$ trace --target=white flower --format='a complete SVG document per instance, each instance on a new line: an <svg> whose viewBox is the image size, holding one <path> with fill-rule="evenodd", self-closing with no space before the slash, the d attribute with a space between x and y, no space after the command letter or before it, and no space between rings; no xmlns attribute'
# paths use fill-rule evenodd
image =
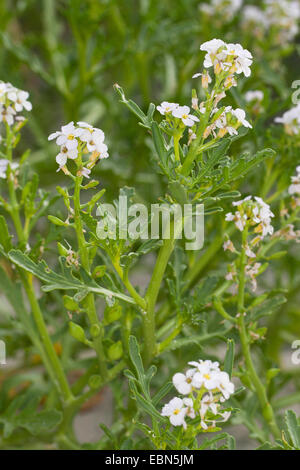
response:
<svg viewBox="0 0 300 470"><path fill-rule="evenodd" d="M200 48L201 51L205 51L209 54L214 55L216 55L219 50L225 46L225 42L219 39L213 39L211 40L206 42L201 45Z"/></svg>
<svg viewBox="0 0 300 470"><path fill-rule="evenodd" d="M9 160L5 159L0 159L0 178L5 179L6 179L7 175L7 172L8 164L13 171L19 167L19 164L15 162L10 162Z"/></svg>
<svg viewBox="0 0 300 470"><path fill-rule="evenodd" d="M91 172L91 170L85 167L83 167L83 169L81 171L81 175L84 177L89 178L89 176Z"/></svg>
<svg viewBox="0 0 300 470"><path fill-rule="evenodd" d="M13 125L15 115L24 109L31 112L32 106L31 102L28 99L30 94L26 91L21 90L15 87L9 83L0 82L0 107L2 116L1 120L6 122L9 126ZM18 120L18 116L15 119Z"/></svg>
<svg viewBox="0 0 300 470"><path fill-rule="evenodd" d="M228 250L232 252L236 251L235 250L234 246L231 240L230 239L226 240L223 244L223 247L224 251Z"/></svg>
<svg viewBox="0 0 300 470"><path fill-rule="evenodd" d="M165 101L163 101L158 107L157 105L157 110L161 113L159 114L165 115L170 113L174 110L180 105L176 103L172 103Z"/></svg>
<svg viewBox="0 0 300 470"><path fill-rule="evenodd" d="M216 388L218 382L217 377L219 370L219 366L218 362L213 362L209 360L204 361L199 361L198 363L192 362L188 364L192 365L198 368L193 377L193 383L196 388L200 388L203 386L208 390L212 390Z"/></svg>
<svg viewBox="0 0 300 470"><path fill-rule="evenodd" d="M236 275L237 275L235 267L236 266L232 263L233 264L228 265L227 269L228 271L226 275L225 274L225 279L228 281L233 281Z"/></svg>
<svg viewBox="0 0 300 470"><path fill-rule="evenodd" d="M248 50L243 48L240 44L233 44L231 43L226 45L226 51L229 56L233 56L234 58L234 63L236 70L236 74L244 73L245 76L248 77L252 74L251 73L250 67L252 63L252 58L253 60L252 54Z"/></svg>
<svg viewBox="0 0 300 470"><path fill-rule="evenodd" d="M80 128L84 128L93 129L93 126L84 121L78 121L77 124Z"/></svg>
<svg viewBox="0 0 300 470"><path fill-rule="evenodd" d="M48 139L49 141L55 139L56 139L56 144L60 146L63 145L70 150L73 149L77 149L78 143L76 137L78 137L83 133L83 129L78 128L80 129L74 127L74 123L73 121L69 123L68 124L61 127L61 131L58 131L49 135Z"/></svg>
<svg viewBox="0 0 300 470"><path fill-rule="evenodd" d="M248 90L250 91L246 92L245 97L246 102L251 102L256 101L260 102L263 100L264 96L263 92L259 90Z"/></svg>
<svg viewBox="0 0 300 470"><path fill-rule="evenodd" d="M237 230L243 231L246 225L247 217L246 215L241 215L239 211L234 214L230 212L225 215L225 220L228 221L234 221L236 226L239 229Z"/></svg>
<svg viewBox="0 0 300 470"><path fill-rule="evenodd" d="M177 397L174 397L168 404L164 405L164 406L161 413L163 417L164 416L169 417L170 421L173 426L181 426L181 424L184 428L186 428L185 417L187 413L187 408L184 404L183 400Z"/></svg>
<svg viewBox="0 0 300 470"><path fill-rule="evenodd" d="M199 119L195 116L191 114L189 114L191 109L187 106L179 106L173 110L172 113L173 116L182 120L183 123L187 126L191 127L196 123L194 122L199 122Z"/></svg>
<svg viewBox="0 0 300 470"><path fill-rule="evenodd" d="M56 156L56 160L59 165L59 170L66 165L68 159L77 159L79 150L86 154L86 150L91 153L88 164L79 171L80 175L88 178L92 168L93 168L99 159L109 158L108 149L104 141L104 134L102 130L94 127L85 122L81 121L76 124L75 126L73 121L60 128L62 129L49 135L48 140L56 140L56 144L61 147L59 154Z"/></svg>
<svg viewBox="0 0 300 470"><path fill-rule="evenodd" d="M184 430L188 427L185 421L186 416L192 419L200 416L200 426L205 430L216 427L216 422L223 422L229 418L230 413L219 411L222 402L228 399L234 391L234 384L230 381L229 376L226 372L221 371L217 361L213 362L209 360L190 361L189 364L194 368L188 370L186 374L178 373L173 376L173 383L177 390L184 395L191 395L183 398L175 397L163 407L161 414L168 417L174 426L183 426ZM212 415L215 416L212 421Z"/></svg>
<svg viewBox="0 0 300 470"><path fill-rule="evenodd" d="M32 111L32 105L30 101L28 101L29 93L26 91L15 89L11 91L8 91L7 96L10 100L14 102L14 107L17 113L23 110L23 108L28 111Z"/></svg>
<svg viewBox="0 0 300 470"><path fill-rule="evenodd" d="M234 385L230 380L229 376L227 372L222 371L218 373L218 388L221 392L225 400L229 399L230 395L234 393Z"/></svg>
<svg viewBox="0 0 300 470"><path fill-rule="evenodd" d="M253 292L255 292L257 288L257 284L256 277L259 273L259 271L261 267L261 263L256 263L253 265L246 265L245 270L245 272L246 276L250 277L252 284L252 288Z"/></svg>
<svg viewBox="0 0 300 470"><path fill-rule="evenodd" d="M237 118L239 124L243 125L245 127L252 128L252 125L245 119L246 115L245 111L243 109L237 108L236 109L232 109L231 113Z"/></svg>
<svg viewBox="0 0 300 470"><path fill-rule="evenodd" d="M224 110L214 122L214 127L220 129L218 136L220 137L224 136L227 132L231 135L237 135L238 133L236 129L231 125L229 123L231 119L232 115L232 110L231 106L227 106ZM218 110L219 109L216 109L212 111L214 115Z"/></svg>
<svg viewBox="0 0 300 470"><path fill-rule="evenodd" d="M277 123L281 123L284 124L285 129L288 134L291 135L295 135L299 134L300 128L300 104L298 104L298 105L285 112L282 117L276 117L274 121Z"/></svg>
<svg viewBox="0 0 300 470"><path fill-rule="evenodd" d="M205 42L200 46L200 50L202 51L206 51L207 53L205 56L203 64L205 68L209 68L212 66L216 66L218 63L219 65L222 70L222 63L226 58L226 53L224 53L224 52L226 45L222 40L217 39L213 39L213 40Z"/></svg>
<svg viewBox="0 0 300 470"><path fill-rule="evenodd" d="M218 405L212 393L210 392L204 395L201 400L200 411L200 415L202 419L203 419L207 411L207 410L211 409L212 413L216 415L218 411Z"/></svg>
<svg viewBox="0 0 300 470"><path fill-rule="evenodd" d="M81 141L86 143L87 148L89 152L96 152L100 154L99 159L108 158L109 154L108 153L108 149L106 144L104 144L104 140L105 136L102 130L94 127L85 122L80 121L77 124L82 131L83 132L79 131L79 137Z"/></svg>
<svg viewBox="0 0 300 470"><path fill-rule="evenodd" d="M194 361L189 362L189 365L191 365L195 367L198 371L202 372L205 368L206 371L208 367L211 370L217 371L220 370L219 365L220 364L216 361L212 362L211 360L201 360L201 358L198 362Z"/></svg>
<svg viewBox="0 0 300 470"><path fill-rule="evenodd" d="M186 374L181 373L177 373L174 375L172 380L174 385L178 392L184 395L188 394L192 391L193 385L193 378L195 371L195 369L189 369L186 373Z"/></svg>
<svg viewBox="0 0 300 470"><path fill-rule="evenodd" d="M245 202L250 201L252 198L252 196L250 195L241 200L232 202L232 205L235 206L240 206Z"/></svg>
<svg viewBox="0 0 300 470"><path fill-rule="evenodd" d="M16 111L10 106L4 107L6 106L0 106L0 120L7 123L10 127L14 122L14 116L16 115Z"/></svg>
<svg viewBox="0 0 300 470"><path fill-rule="evenodd" d="M206 424L204 420L201 420L200 424L202 428L202 429L207 430L208 429L208 425Z"/></svg>
<svg viewBox="0 0 300 470"><path fill-rule="evenodd" d="M247 196L245 199L232 203L233 206L237 206L238 210L234 214L230 212L231 213L226 214L225 219L227 221L234 221L237 228L241 231L243 231L248 220L250 225L258 225L255 229L255 233L261 233L261 237L263 238L268 234L272 235L274 230L271 224L271 219L275 215L270 211L270 206L263 201L260 197L254 197L254 201L252 200L252 196ZM247 210L246 212L244 209L244 205Z"/></svg>
<svg viewBox="0 0 300 470"><path fill-rule="evenodd" d="M233 110L231 106L227 106L224 110L213 123L214 127L220 129L218 136L223 137L227 132L231 135L237 135L238 133L237 129L242 125L248 128L252 128L251 124L245 119L246 114L244 110L239 108ZM218 109L213 110L213 114L217 113Z"/></svg>
<svg viewBox="0 0 300 470"><path fill-rule="evenodd" d="M257 204L256 203L256 207L253 208L253 221L261 225L262 227L262 237L264 237L269 234L272 235L274 230L273 226L271 224L271 220L274 216L274 215L270 209L270 206L263 201L262 198L256 196L255 198L254 198Z"/></svg>
<svg viewBox="0 0 300 470"><path fill-rule="evenodd" d="M75 160L78 156L78 152L77 148L71 148L71 149L64 145L63 145L59 153L56 157L56 161L59 165L59 169L66 165L68 159L70 159Z"/></svg>
<svg viewBox="0 0 300 470"><path fill-rule="evenodd" d="M227 412L220 413L220 415L223 419L222 420L218 420L218 422L224 422L228 421L228 420L230 417L231 416L231 412L229 411L225 411Z"/></svg>
<svg viewBox="0 0 300 470"><path fill-rule="evenodd" d="M201 76L202 78L202 85L204 89L207 89L209 84L212 82L212 79L209 74L208 71L203 72L205 73L197 73L192 76L192 78L197 78Z"/></svg>
<svg viewBox="0 0 300 470"><path fill-rule="evenodd" d="M186 414L189 418L193 419L197 416L196 415L193 405L193 400L190 398L184 398L183 401L184 404L187 408Z"/></svg>
<svg viewBox="0 0 300 470"><path fill-rule="evenodd" d="M246 257L247 256L251 258L256 258L256 257L255 253L251 250L248 244L247 244L245 248Z"/></svg>
<svg viewBox="0 0 300 470"><path fill-rule="evenodd" d="M0 82L0 98L4 96L6 94L7 90L7 84L4 82Z"/></svg>
<svg viewBox="0 0 300 470"><path fill-rule="evenodd" d="M105 159L109 157L108 148L106 144L102 143L102 144L97 145L97 150L95 151L99 152L100 155L99 156L100 159Z"/></svg>
<svg viewBox="0 0 300 470"><path fill-rule="evenodd" d="M215 72L219 73L220 70L232 70L238 74L243 73L247 78L251 73L250 67L252 63L253 56L248 50L243 48L239 43L235 44L231 43L227 44L222 40L214 39L213 40L206 42L200 46L200 50L206 51L207 53L204 59L204 67L207 68L214 66Z"/></svg>
<svg viewBox="0 0 300 470"><path fill-rule="evenodd" d="M104 134L102 130L92 128L94 129L88 129L84 130L82 134L80 136L80 140L87 143L87 149L91 152L96 151L100 153L100 149L102 149L102 147L104 140Z"/></svg>

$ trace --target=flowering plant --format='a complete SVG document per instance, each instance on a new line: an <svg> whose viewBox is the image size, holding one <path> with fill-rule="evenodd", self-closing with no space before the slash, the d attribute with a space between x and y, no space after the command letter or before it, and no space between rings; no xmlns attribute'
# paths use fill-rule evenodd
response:
<svg viewBox="0 0 300 470"><path fill-rule="evenodd" d="M200 4L199 13L210 20L213 31L225 22L223 39L211 38L202 26L203 41L184 69L176 92L167 92L150 103L151 86L147 81L146 55L142 47L135 59L142 71L138 81L144 97L143 105L127 97L132 91L130 79L124 88L115 83L109 109L99 112L88 105L92 92L97 96L98 57L91 36L82 36L77 26L83 21L95 28L92 12L70 5L71 24L78 44L78 76L66 67L48 19L55 14L54 2L47 2L46 42L53 65L54 79L35 61L36 72L66 100L66 118L46 120L47 139L34 116L41 105L32 88L28 93L5 81L0 81L0 292L0 339L5 341L8 365L0 369L0 448L121 449L151 449L172 450L233 449L244 446L235 427L241 424L254 449L300 449L300 424L293 407L299 400L299 372L283 365L284 346L297 339L299 312L297 298L299 290L298 259L300 195L299 139L300 105L290 106L279 87L284 79L273 50L275 43L278 57L287 54L285 47L298 31L297 20L299 15L297 2L287 1L282 11L277 2L266 0L261 7L243 6L241 17L236 18L243 2L216 1ZM102 431L91 439L80 436L80 421L86 409L91 409ZM116 5L105 11L125 41L122 14ZM42 151L26 151L27 127L42 143ZM240 44L225 28L238 21L246 44ZM276 77L271 80L261 78L263 52ZM274 41L265 47L260 36L269 27ZM147 211L151 203L161 211L161 217ZM110 410L110 425L103 423L106 409ZM248 33L255 22L255 33L252 45ZM177 52L184 62L187 50ZM105 395L113 396L113 406ZM278 95L272 103L271 93Z"/></svg>

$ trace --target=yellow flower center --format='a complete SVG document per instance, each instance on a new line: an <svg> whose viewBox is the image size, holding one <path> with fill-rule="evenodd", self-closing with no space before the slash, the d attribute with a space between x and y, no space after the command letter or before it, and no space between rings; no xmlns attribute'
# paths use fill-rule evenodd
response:
<svg viewBox="0 0 300 470"><path fill-rule="evenodd" d="M209 374L204 374L204 378L208 379L209 380L211 378Z"/></svg>
<svg viewBox="0 0 300 470"><path fill-rule="evenodd" d="M173 413L174 415L178 415L180 413L180 409L175 409Z"/></svg>
<svg viewBox="0 0 300 470"><path fill-rule="evenodd" d="M192 381L192 379L191 378L187 378L186 381L189 385Z"/></svg>
<svg viewBox="0 0 300 470"><path fill-rule="evenodd" d="M75 138L74 135L70 134L68 136L68 140L73 140Z"/></svg>
<svg viewBox="0 0 300 470"><path fill-rule="evenodd" d="M183 114L182 117L183 119L187 119L188 117L188 115L187 114Z"/></svg>

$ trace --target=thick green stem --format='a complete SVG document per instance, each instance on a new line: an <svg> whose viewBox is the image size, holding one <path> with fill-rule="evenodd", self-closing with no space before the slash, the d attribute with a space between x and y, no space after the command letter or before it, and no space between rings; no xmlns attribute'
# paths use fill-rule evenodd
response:
<svg viewBox="0 0 300 470"><path fill-rule="evenodd" d="M212 109L213 103L213 99L211 98L208 103L206 111L201 120L196 139L191 144L188 152L181 169L181 173L185 176L188 176L191 170L194 161L197 156L202 153L205 148L201 149L203 145L205 138L204 133L207 126L209 122L210 114Z"/></svg>
<svg viewBox="0 0 300 470"><path fill-rule="evenodd" d="M173 221L170 225L170 239L165 239L162 246L160 249L152 275L146 294L145 299L147 303L147 309L143 317L143 326L145 346L144 351L144 358L146 363L149 363L156 352L155 329L155 308L160 288L167 265L174 248L177 231L181 229L182 220L176 222L175 227Z"/></svg>

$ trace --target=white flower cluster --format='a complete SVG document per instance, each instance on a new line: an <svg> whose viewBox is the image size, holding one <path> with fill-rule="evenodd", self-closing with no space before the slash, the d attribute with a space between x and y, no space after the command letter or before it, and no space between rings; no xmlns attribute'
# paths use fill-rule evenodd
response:
<svg viewBox="0 0 300 470"><path fill-rule="evenodd" d="M160 113L161 114L165 116L171 116L175 118L177 118L186 126L191 127L197 122L199 122L199 119L195 116L191 114L190 113L190 108L187 106L180 106L179 104L175 103L171 103L164 101L160 104L162 105L157 106L157 109Z"/></svg>
<svg viewBox="0 0 300 470"><path fill-rule="evenodd" d="M280 123L284 125L285 130L287 134L292 135L299 135L300 133L300 104L299 104L284 113L282 117L276 117L275 120L276 123Z"/></svg>
<svg viewBox="0 0 300 470"><path fill-rule="evenodd" d="M265 0L262 4L262 8L252 5L248 5L243 9L242 18L242 23L244 27L248 29L257 36L261 36L267 32L270 34L270 29L274 31L276 35L275 38L277 43L284 45L293 39L299 32L298 23L300 16L300 5L298 0Z"/></svg>
<svg viewBox="0 0 300 470"><path fill-rule="evenodd" d="M222 20L231 21L242 6L243 0L211 0L211 3L205 3L200 5L200 11L203 13L213 17L216 15L220 15L222 18Z"/></svg>
<svg viewBox="0 0 300 470"><path fill-rule="evenodd" d="M0 122L6 122L9 126L13 125L15 121L19 121L25 119L21 116L17 114L24 110L31 111L32 105L30 101L28 101L29 93L26 91L21 90L13 86L12 84L1 81L0 84Z"/></svg>
<svg viewBox="0 0 300 470"><path fill-rule="evenodd" d="M221 405L224 401L229 399L230 395L234 393L234 385L230 380L229 375L225 372L220 370L218 362L213 362L209 360L201 360L197 362L188 362L192 367L185 374L181 373L176 373L173 377L173 383L178 392L186 397L182 398L174 397L168 404L164 405L161 415L168 417L173 426L181 426L185 429L187 428L186 417L193 419L200 415L201 427L204 430L215 427L217 422L223 422L228 420L230 416L230 412L220 410Z"/></svg>
<svg viewBox="0 0 300 470"><path fill-rule="evenodd" d="M254 232L260 234L260 240L269 234L272 235L274 230L271 224L271 218L275 216L271 211L269 205L262 200L262 198L255 196L253 201L252 196L248 196L242 200L238 201L232 203L233 206L237 207L237 211L234 213L231 212L226 214L225 221L234 221L236 226L238 230L243 231L246 225L255 226Z"/></svg>
<svg viewBox="0 0 300 470"><path fill-rule="evenodd" d="M81 176L88 177L92 169L99 159L104 159L109 157L107 146L104 142L105 135L103 131L86 123L81 121L76 123L76 126L73 121L60 128L62 129L49 135L48 140L52 140L56 139L56 144L60 147L60 151L55 158L59 166L58 172L61 169L67 171L66 166L68 159L75 160L78 158L81 153L91 153L88 163L80 169Z"/></svg>
<svg viewBox="0 0 300 470"><path fill-rule="evenodd" d="M219 39L214 39L204 43L200 46L200 50L207 52L204 61L204 67L207 68L214 67L214 72L218 74L224 71L228 72L233 75L235 73L239 74L243 73L247 77L249 77L251 73L250 67L253 59L252 55L248 50L243 48L240 44L226 43Z"/></svg>
<svg viewBox="0 0 300 470"><path fill-rule="evenodd" d="M5 179L6 179L8 166L10 166L11 170L16 170L19 166L19 164L15 162L10 162L9 160L5 159L0 159L0 178Z"/></svg>
<svg viewBox="0 0 300 470"><path fill-rule="evenodd" d="M274 234L274 229L271 223L271 219L275 215L270 211L270 206L263 201L260 197L247 196L243 200L231 203L238 209L235 213L227 213L225 218L228 222L233 220L238 230L243 231L247 225L249 227L254 227L254 237L251 241L247 241L244 247L247 258L247 263L245 267L245 273L247 277L249 277L252 283L252 290L255 291L257 287L256 276L260 273L261 263L255 262L256 256L254 248L265 236ZM235 280L237 275L235 263L234 263L228 266L228 272L225 277L228 281ZM236 252L235 248L232 242L229 239L224 242L223 247L225 251L228 250L232 252Z"/></svg>
<svg viewBox="0 0 300 470"><path fill-rule="evenodd" d="M241 126L252 128L251 124L246 119L246 114L244 110L239 108L235 109L229 106L218 109L218 104L226 95L226 91L233 86L237 85L235 74L243 74L248 77L251 73L250 67L252 63L252 57L251 53L239 44L228 44L219 39L214 39L205 43L200 46L200 50L207 52L204 59L204 67L208 69L214 67L214 73L219 76L206 102L202 102L198 106L198 98L194 94L192 97L192 107L196 112L197 115L191 114L189 106L181 106L177 103L172 103L165 101L160 104L157 109L165 118L170 131L178 136L184 127L189 127L189 135L188 144L197 137L196 125L200 120L202 115L209 114L209 119L203 134L204 138L208 137L212 134L214 138L222 138L225 134L234 135L238 134L237 129ZM202 77L202 88L207 89L212 80L207 69L203 72L194 74L192 78Z"/></svg>

